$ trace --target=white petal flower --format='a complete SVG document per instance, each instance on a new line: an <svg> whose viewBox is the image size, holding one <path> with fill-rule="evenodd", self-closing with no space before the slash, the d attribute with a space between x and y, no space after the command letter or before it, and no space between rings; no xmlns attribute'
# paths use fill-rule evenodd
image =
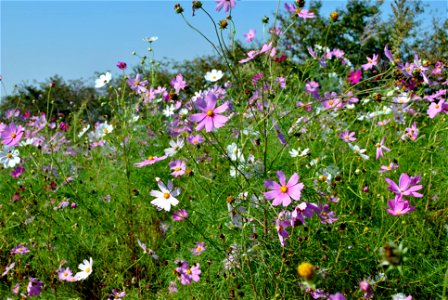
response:
<svg viewBox="0 0 448 300"><path fill-rule="evenodd" d="M168 186L164 186L166 185L162 181L158 181L158 186L160 190L161 191L153 190L150 193L150 195L157 198L150 202L160 210L170 211L171 207L172 206L176 206L179 202L175 197L179 195L180 194L180 190L179 188L175 189L173 189L173 185L171 181L168 182Z"/></svg>
<svg viewBox="0 0 448 300"><path fill-rule="evenodd" d="M223 77L223 72L219 70L214 69L210 72L207 72L205 76L204 76L207 81L211 82L215 82L219 80Z"/></svg>
<svg viewBox="0 0 448 300"><path fill-rule="evenodd" d="M0 152L0 164L3 164L4 168L12 168L16 166L16 165L20 163L19 151L12 146L3 146L3 148Z"/></svg>
<svg viewBox="0 0 448 300"><path fill-rule="evenodd" d="M78 267L81 271L77 273L76 272L75 278L78 280L83 280L87 278L92 272L93 268L92 270L93 261L91 257L90 256L90 261L86 260L85 259L81 265L80 263Z"/></svg>
<svg viewBox="0 0 448 300"><path fill-rule="evenodd" d="M112 76L110 72L106 72L105 74L101 74L99 78L100 79L96 79L95 84L95 88L100 88L104 86L108 83L109 83L112 78Z"/></svg>

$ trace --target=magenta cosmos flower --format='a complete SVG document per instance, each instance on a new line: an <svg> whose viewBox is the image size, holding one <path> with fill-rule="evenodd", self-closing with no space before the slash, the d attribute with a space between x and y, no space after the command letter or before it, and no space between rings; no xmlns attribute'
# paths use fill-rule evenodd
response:
<svg viewBox="0 0 448 300"><path fill-rule="evenodd" d="M5 127L3 131L1 133L2 144L10 146L14 146L18 144L25 130L26 129L21 126L17 126L13 123L10 123L10 125Z"/></svg>
<svg viewBox="0 0 448 300"><path fill-rule="evenodd" d="M348 80L352 85L356 84L360 81L362 77L362 73L359 69L352 72L350 72L348 79Z"/></svg>
<svg viewBox="0 0 448 300"><path fill-rule="evenodd" d="M388 189L393 192L397 195L402 196L409 196L421 198L423 195L419 193L415 192L417 191L421 189L422 189L422 185L417 185L420 181L421 177L420 176L410 177L408 174L404 173L400 175L398 186L395 182L388 178L385 178L386 182L389 184Z"/></svg>
<svg viewBox="0 0 448 300"><path fill-rule="evenodd" d="M268 192L264 192L264 196L269 200L273 200L272 205L277 206L281 204L286 207L292 202L291 198L297 201L301 199L301 192L304 187L304 183L299 183L299 177L297 173L294 173L291 177L287 183L286 180L285 175L282 171L278 171L277 174L280 184L276 182L269 180L265 180L265 188L272 190Z"/></svg>
<svg viewBox="0 0 448 300"><path fill-rule="evenodd" d="M400 216L411 212L416 209L415 208L414 206L410 206L410 202L406 200L403 200L401 195L396 195L394 199L388 201L389 208L385 210L390 214L394 216Z"/></svg>
<svg viewBox="0 0 448 300"><path fill-rule="evenodd" d="M189 117L190 121L198 123L195 129L198 130L202 130L205 126L206 132L210 132L214 130L212 129L223 127L228 120L228 117L219 114L227 110L228 106L228 103L224 103L224 104L216 108L217 99L216 95L211 92L210 91L204 99L198 99L195 103L196 108L202 112L200 113L194 114Z"/></svg>
<svg viewBox="0 0 448 300"><path fill-rule="evenodd" d="M150 156L145 160L141 162L135 163L135 166L138 167L142 167L147 165L151 165L159 161L166 159L168 157L165 155L160 157L154 156Z"/></svg>

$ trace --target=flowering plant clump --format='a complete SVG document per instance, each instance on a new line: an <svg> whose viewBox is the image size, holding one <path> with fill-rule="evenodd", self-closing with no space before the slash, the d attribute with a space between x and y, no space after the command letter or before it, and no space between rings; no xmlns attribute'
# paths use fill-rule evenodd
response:
<svg viewBox="0 0 448 300"><path fill-rule="evenodd" d="M19 87L0 101L0 242L0 294L6 299L37 297L46 299L429 299L448 296L447 269L448 204L446 175L448 136L447 99L448 71L446 59L438 54L446 34L435 24L432 38L422 38L412 25L421 4L405 0L392 3L395 18L386 24L380 16L381 6L367 1L350 1L329 15L319 10L326 5L300 0L278 5L275 15L266 15L259 24L241 24L241 15L256 13L241 4L233 0L217 0L210 2L193 1L190 6L175 4L176 17L186 22L214 51L210 56L173 64L158 59L159 37L147 36L140 43L146 53L132 52L139 62L115 60L108 63L120 77L107 72L85 85L55 78L40 87ZM197 26L210 21L211 31ZM182 28L176 27L176 36L183 36ZM418 34L410 40L409 32Z"/></svg>

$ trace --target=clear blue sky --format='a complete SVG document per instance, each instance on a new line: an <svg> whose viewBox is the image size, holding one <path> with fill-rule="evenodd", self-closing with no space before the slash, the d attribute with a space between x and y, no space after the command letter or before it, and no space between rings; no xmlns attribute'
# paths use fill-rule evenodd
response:
<svg viewBox="0 0 448 300"><path fill-rule="evenodd" d="M180 2L185 9L185 14L193 24L204 30L207 35L213 37L211 22L199 11L196 17L191 18L191 1L22 1L1 0L0 6L1 20L1 46L0 73L3 77L1 95L10 94L15 84L41 82L56 74L60 75L65 79L84 79L93 86L96 72L110 71L114 74L118 74L115 64L120 60L132 65L138 64L139 59L130 54L134 51L141 55L146 55L148 44L141 39L148 36L158 36L159 40L153 44L155 59L166 58L180 60L213 53L211 46L185 24L180 16L174 13L173 7L176 2ZM239 0L232 14L237 27L237 37L243 39L243 34L251 28L255 28L260 39L262 34L261 18L266 15L271 18L277 6L278 1L259 1ZM442 19L447 17L447 1L422 1L428 4L425 16L428 20L434 15ZM345 7L346 0L324 1L322 13L327 14L334 9ZM225 17L224 11L215 12L215 1L204 1L204 7L218 20ZM388 1L383 5L385 14L390 12ZM283 10L284 1L279 8Z"/></svg>

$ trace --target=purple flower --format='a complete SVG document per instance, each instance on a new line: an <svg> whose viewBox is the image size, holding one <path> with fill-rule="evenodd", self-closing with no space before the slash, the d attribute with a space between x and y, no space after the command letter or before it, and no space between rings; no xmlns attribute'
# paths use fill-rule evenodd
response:
<svg viewBox="0 0 448 300"><path fill-rule="evenodd" d="M172 217L174 221L182 221L188 218L188 213L185 209L181 209L173 213Z"/></svg>
<svg viewBox="0 0 448 300"><path fill-rule="evenodd" d="M329 211L329 204L325 204L319 203L317 206L313 204L309 203L310 207L316 212L321 220L321 224L331 224L337 221L338 219L333 211Z"/></svg>
<svg viewBox="0 0 448 300"><path fill-rule="evenodd" d="M338 293L332 295L328 295L330 296L326 299L331 300L344 300L346 299L344 295L338 292Z"/></svg>
<svg viewBox="0 0 448 300"><path fill-rule="evenodd" d="M304 183L299 183L299 177L297 173L294 173L291 177L287 183L286 180L285 175L282 171L278 171L277 174L280 184L276 182L269 180L265 181L264 187L272 190L268 192L264 192L264 196L269 200L273 200L272 206L277 206L281 204L285 207L291 203L291 198L297 201L301 199L301 192L304 187Z"/></svg>
<svg viewBox="0 0 448 300"><path fill-rule="evenodd" d="M194 145L197 145L205 141L204 137L203 139L199 134L195 135L192 135L188 137L187 136L187 140L190 144Z"/></svg>
<svg viewBox="0 0 448 300"><path fill-rule="evenodd" d="M280 212L277 219L276 220L276 228L280 242L280 243L283 248L286 244L285 239L289 238L289 234L286 230L290 225L291 227L291 221L289 217L289 212L281 211L283 212Z"/></svg>
<svg viewBox="0 0 448 300"><path fill-rule="evenodd" d="M415 208L414 206L410 206L410 202L406 200L403 200L401 195L396 195L394 199L388 201L388 204L389 208L385 210L390 214L394 216L400 216L411 212L416 209Z"/></svg>
<svg viewBox="0 0 448 300"><path fill-rule="evenodd" d="M303 202L297 206L291 214L291 226L294 227L299 220L300 224L304 224L305 222L305 218L309 218L313 216L314 212L314 211L311 207L311 205L305 202Z"/></svg>
<svg viewBox="0 0 448 300"><path fill-rule="evenodd" d="M11 255L14 254L25 254L30 252L30 250L28 248L21 244L19 244L15 246L11 251Z"/></svg>
<svg viewBox="0 0 448 300"><path fill-rule="evenodd" d="M25 168L18 166L20 167L16 167L10 174L11 177L16 178L20 177L24 172L25 170Z"/></svg>
<svg viewBox="0 0 448 300"><path fill-rule="evenodd" d="M195 103L196 108L200 110L202 113L197 113L190 116L189 119L190 121L198 123L195 129L198 130L202 130L205 126L206 132L210 132L214 130L212 129L223 127L228 120L228 117L219 114L227 110L228 106L228 103L224 103L224 104L216 108L217 99L216 95L211 92L210 91L204 99L198 99Z"/></svg>
<svg viewBox="0 0 448 300"><path fill-rule="evenodd" d="M2 140L2 144L10 146L14 146L18 144L25 130L25 128L21 126L22 125L16 126L13 122L6 126L2 131L0 136Z"/></svg>
<svg viewBox="0 0 448 300"><path fill-rule="evenodd" d="M39 296L41 292L43 286L43 282L40 281L36 278L34 278L30 277L27 289L28 296Z"/></svg>
<svg viewBox="0 0 448 300"><path fill-rule="evenodd" d="M159 161L166 159L168 157L165 155L160 157L154 156L150 156L145 160L141 162L135 163L135 166L138 167L142 167L147 165L151 165Z"/></svg>
<svg viewBox="0 0 448 300"><path fill-rule="evenodd" d="M404 173L400 175L398 186L395 182L388 178L385 178L386 182L389 184L388 189L396 194L400 196L408 196L421 198L423 195L419 193L415 192L417 191L421 189L422 189L422 185L417 185L420 181L420 176L413 177L409 177L409 175L405 173Z"/></svg>
<svg viewBox="0 0 448 300"><path fill-rule="evenodd" d="M169 293L177 293L178 291L177 286L175 281L171 281L168 288Z"/></svg>
<svg viewBox="0 0 448 300"><path fill-rule="evenodd" d="M181 91L179 90L185 90L186 86L187 86L186 82L183 78L182 74L177 74L175 78L172 79L170 83L171 85L175 90L177 94Z"/></svg>
<svg viewBox="0 0 448 300"><path fill-rule="evenodd" d="M194 248L191 248L191 252L194 256L198 256L202 254L207 248L204 243L205 242L200 242L198 241L195 246Z"/></svg>
<svg viewBox="0 0 448 300"><path fill-rule="evenodd" d="M444 99L439 100L441 101L436 102L432 102L427 111L429 117L432 118L433 118L438 114L443 111L446 113L448 113L448 104L447 102L446 104Z"/></svg>
<svg viewBox="0 0 448 300"><path fill-rule="evenodd" d="M181 261L179 267L176 268L175 271L178 276L178 280L184 285L191 284L192 281L198 282L200 278L201 271L200 268L200 264L198 263L190 267L188 262L184 261Z"/></svg>
<svg viewBox="0 0 448 300"><path fill-rule="evenodd" d="M129 87L133 90L138 94L146 93L147 92L147 88L146 87L148 83L148 81L146 80L142 81L142 75L138 73L134 79L128 77L127 84L128 82Z"/></svg>
<svg viewBox="0 0 448 300"><path fill-rule="evenodd" d="M356 141L355 132L350 132L349 130L345 130L345 131L340 133L340 137L343 141L347 142Z"/></svg>
<svg viewBox="0 0 448 300"><path fill-rule="evenodd" d="M71 272L70 268L62 268L58 270L58 276L59 280L66 281L71 281L70 279L74 278L73 277L72 270Z"/></svg>
<svg viewBox="0 0 448 300"><path fill-rule="evenodd" d="M415 141L417 139L419 131L416 125L416 122L414 122L411 127L405 128L406 134L411 140Z"/></svg>
<svg viewBox="0 0 448 300"><path fill-rule="evenodd" d="M186 168L186 164L184 161L178 160L174 160L176 161L171 161L169 164L170 169L174 172L171 173L172 176L177 177L182 176L185 172Z"/></svg>
<svg viewBox="0 0 448 300"><path fill-rule="evenodd" d="M388 166L381 166L381 170L377 171L381 173L389 171L395 169L397 169L399 165L394 163L395 162L391 162Z"/></svg>
<svg viewBox="0 0 448 300"><path fill-rule="evenodd" d="M117 289L113 289L111 293L110 298L106 299L109 300L122 300L120 299L126 296L126 295L125 291L121 291Z"/></svg>
<svg viewBox="0 0 448 300"><path fill-rule="evenodd" d="M235 7L236 3L235 0L216 0L215 2L217 3L216 10L217 11L221 11L224 7L224 11L227 12L232 8Z"/></svg>

